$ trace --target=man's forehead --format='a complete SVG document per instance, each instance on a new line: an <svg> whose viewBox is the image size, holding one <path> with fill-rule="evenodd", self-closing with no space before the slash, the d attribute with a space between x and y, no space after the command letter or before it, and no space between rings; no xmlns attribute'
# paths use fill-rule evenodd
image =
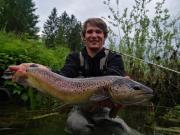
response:
<svg viewBox="0 0 180 135"><path fill-rule="evenodd" d="M92 29L103 30L95 24L92 24L88 23L86 29L87 30Z"/></svg>

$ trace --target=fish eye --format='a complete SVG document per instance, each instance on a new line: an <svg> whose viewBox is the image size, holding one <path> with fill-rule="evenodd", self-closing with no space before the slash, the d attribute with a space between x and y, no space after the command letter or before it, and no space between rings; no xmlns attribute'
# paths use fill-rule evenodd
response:
<svg viewBox="0 0 180 135"><path fill-rule="evenodd" d="M140 87L138 86L134 86L133 89L138 90L140 90Z"/></svg>

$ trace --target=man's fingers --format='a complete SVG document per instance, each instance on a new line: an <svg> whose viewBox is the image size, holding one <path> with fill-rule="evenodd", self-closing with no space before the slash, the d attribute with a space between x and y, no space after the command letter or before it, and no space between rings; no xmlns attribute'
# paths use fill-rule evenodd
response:
<svg viewBox="0 0 180 135"><path fill-rule="evenodd" d="M130 76L125 76L126 79L131 79Z"/></svg>
<svg viewBox="0 0 180 135"><path fill-rule="evenodd" d="M16 73L19 68L17 67L19 66L9 66L8 69L5 70L2 77L1 78L5 79L9 80L7 79L12 79L14 74Z"/></svg>
<svg viewBox="0 0 180 135"><path fill-rule="evenodd" d="M15 71L19 70L19 66L10 66L7 68L11 71Z"/></svg>

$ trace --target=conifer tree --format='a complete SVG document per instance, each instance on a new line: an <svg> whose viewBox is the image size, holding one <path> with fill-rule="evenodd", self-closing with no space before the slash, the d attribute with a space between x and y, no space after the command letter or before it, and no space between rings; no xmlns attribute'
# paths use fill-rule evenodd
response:
<svg viewBox="0 0 180 135"><path fill-rule="evenodd" d="M60 40L65 44L67 44L67 47L71 49L72 51L77 50L79 50L80 49L82 45L81 40L81 24L76 18L74 15L69 16L66 12L67 11L63 12L61 16L60 15L59 19L58 40L62 39L64 40ZM62 35L59 35L60 34Z"/></svg>
<svg viewBox="0 0 180 135"><path fill-rule="evenodd" d="M55 41L57 36L58 28L58 22L57 9L55 8L53 8L49 17L48 16L48 20L45 22L44 27L43 33L43 37L45 41L45 45L49 48L55 47Z"/></svg>
<svg viewBox="0 0 180 135"><path fill-rule="evenodd" d="M15 32L15 33L20 35L23 34L28 34L31 38L33 37L37 37L36 35L39 30L39 29L36 25L38 21L38 16L34 14L35 10L36 10L35 5L32 1L33 0L0 0L0 29L4 29L7 32Z"/></svg>
<svg viewBox="0 0 180 135"><path fill-rule="evenodd" d="M48 19L44 25L43 36L46 46L50 48L50 47L53 48L59 46L70 48L70 50L75 51L73 50L78 50L80 49L82 45L81 40L81 24L76 18L74 15L69 16L65 10L58 18L57 10L55 7L48 18Z"/></svg>

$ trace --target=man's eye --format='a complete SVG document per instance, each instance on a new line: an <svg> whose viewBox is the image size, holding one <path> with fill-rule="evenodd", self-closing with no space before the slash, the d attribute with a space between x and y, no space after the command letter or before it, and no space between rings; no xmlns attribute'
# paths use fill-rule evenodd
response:
<svg viewBox="0 0 180 135"><path fill-rule="evenodd" d="M100 30L96 30L97 35L98 34L102 33L102 31Z"/></svg>
<svg viewBox="0 0 180 135"><path fill-rule="evenodd" d="M94 33L93 32L97 34L101 34L103 32L100 30L87 30L86 33L90 34Z"/></svg>
<svg viewBox="0 0 180 135"><path fill-rule="evenodd" d="M89 34L93 33L93 30L88 30L87 33Z"/></svg>

